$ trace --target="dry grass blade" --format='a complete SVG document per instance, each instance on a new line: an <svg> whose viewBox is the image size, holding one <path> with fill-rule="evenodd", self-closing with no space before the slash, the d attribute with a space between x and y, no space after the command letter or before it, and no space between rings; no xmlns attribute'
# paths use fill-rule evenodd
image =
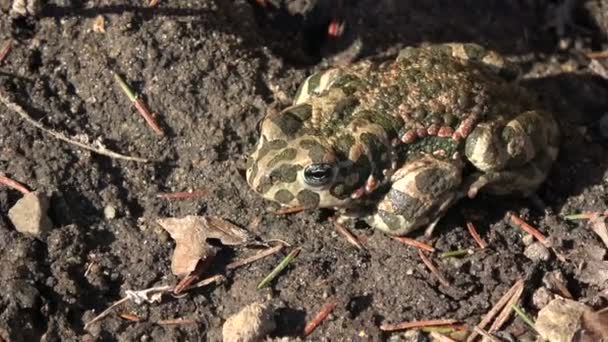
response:
<svg viewBox="0 0 608 342"><path fill-rule="evenodd" d="M435 250L433 247L427 244L411 238L404 237L392 236L393 239L406 245L415 247L419 249L423 249L430 252L434 252Z"/></svg>
<svg viewBox="0 0 608 342"><path fill-rule="evenodd" d="M380 326L380 330L385 331L393 331L409 329L414 328L418 328L434 326L441 326L452 325L458 322L458 320L452 319L437 319L435 320L409 321L396 324L384 324Z"/></svg>
<svg viewBox="0 0 608 342"><path fill-rule="evenodd" d="M272 272L265 277L258 285L257 288L258 290L266 286L285 268L286 268L289 263L296 257L297 257L301 250L300 248L296 248L291 252L282 260L280 264L275 267Z"/></svg>
<svg viewBox="0 0 608 342"><path fill-rule="evenodd" d="M174 199L185 199L198 198L205 197L209 195L209 192L204 190L201 190L197 191L193 191L191 192L187 191L183 192L165 193L160 193L156 195L157 198Z"/></svg>
<svg viewBox="0 0 608 342"><path fill-rule="evenodd" d="M364 250L363 246L357 237L351 232L341 223L336 220L333 220L333 222L337 232L344 237L347 241L358 249L360 250Z"/></svg>
<svg viewBox="0 0 608 342"><path fill-rule="evenodd" d="M518 306L514 304L511 307L520 318L531 328L535 331L537 331L534 323L532 319Z"/></svg>
<svg viewBox="0 0 608 342"><path fill-rule="evenodd" d="M466 223L468 230L475 241L481 249L486 249L487 245L480 236L472 222L466 222Z"/></svg>
<svg viewBox="0 0 608 342"><path fill-rule="evenodd" d="M523 292L524 286L523 280L521 283L517 283L515 289L507 303L502 310L496 319L488 330L489 333L494 333L498 331L510 317L512 311L511 307L517 303L521 297Z"/></svg>
<svg viewBox="0 0 608 342"><path fill-rule="evenodd" d="M523 287L524 281L520 279L507 291L484 317L477 325L478 328L484 329L488 323L494 319L494 318L499 312L506 304L513 295L517 291L519 287ZM478 335L474 330L466 341L469 342L473 341Z"/></svg>
<svg viewBox="0 0 608 342"><path fill-rule="evenodd" d="M130 87L118 74L114 73L115 79L124 93L126 94L129 99L134 105L140 114L144 119L150 128L158 135L162 136L164 133L156 121L154 117L148 109L146 105L134 92Z"/></svg>
<svg viewBox="0 0 608 342"><path fill-rule="evenodd" d="M20 116L24 120L44 132L57 139L92 152L111 158L144 163L148 163L150 160L142 158L129 156L118 153L108 149L101 144L98 148L69 138L61 133L49 129L31 117L22 107L11 100L4 92L0 90L0 100L6 107Z"/></svg>
<svg viewBox="0 0 608 342"><path fill-rule="evenodd" d="M131 313L120 313L118 316L126 320L132 321L133 322L137 322L141 321L141 317Z"/></svg>
<svg viewBox="0 0 608 342"><path fill-rule="evenodd" d="M335 299L330 299L320 310L305 327L302 336L304 338L311 334L327 317L335 308L338 304L338 301Z"/></svg>
<svg viewBox="0 0 608 342"><path fill-rule="evenodd" d="M434 331L432 332L430 332L430 334L436 341L443 342L457 342L457 341L442 334L438 332Z"/></svg>
<svg viewBox="0 0 608 342"><path fill-rule="evenodd" d="M92 324L104 318L111 313L113 309L122 304L126 302L131 299L128 297L124 297L118 301L113 304L97 316L85 324L83 329L86 330Z"/></svg>
<svg viewBox="0 0 608 342"><path fill-rule="evenodd" d="M31 191L27 189L28 188L18 182L11 179L1 174L0 175L0 184L3 184L11 188L20 192L25 195L26 194L30 193Z"/></svg>
<svg viewBox="0 0 608 342"><path fill-rule="evenodd" d="M448 287L450 286L450 284L440 273L430 260L424 253L421 249L418 249L418 252L421 259L426 266L430 271L438 280L443 286Z"/></svg>
<svg viewBox="0 0 608 342"><path fill-rule="evenodd" d="M235 261L231 263L226 266L227 269L234 269L254 262L261 259L277 253L283 249L284 245L279 243L277 246L271 247L261 251L254 255L244 259Z"/></svg>

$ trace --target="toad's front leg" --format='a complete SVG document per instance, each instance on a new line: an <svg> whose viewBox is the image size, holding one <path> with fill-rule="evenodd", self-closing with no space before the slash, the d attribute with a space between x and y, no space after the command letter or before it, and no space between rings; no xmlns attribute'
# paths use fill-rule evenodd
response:
<svg viewBox="0 0 608 342"><path fill-rule="evenodd" d="M391 179L392 186L378 205L377 211L365 220L373 227L392 235L404 235L424 226L434 226L452 204L461 197L462 165L459 160L443 160L429 155L405 165L394 173Z"/></svg>

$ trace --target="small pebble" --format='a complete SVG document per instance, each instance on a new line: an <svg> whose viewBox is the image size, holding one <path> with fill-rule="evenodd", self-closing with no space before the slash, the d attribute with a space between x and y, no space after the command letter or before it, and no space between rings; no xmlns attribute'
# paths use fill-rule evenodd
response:
<svg viewBox="0 0 608 342"><path fill-rule="evenodd" d="M115 218L116 216L116 211L115 207L111 205L107 205L104 209L104 215L106 219L110 220Z"/></svg>
<svg viewBox="0 0 608 342"><path fill-rule="evenodd" d="M545 287L539 287L534 293L532 297L532 301L534 306L538 309L541 309L547 305L553 299L554 295Z"/></svg>
<svg viewBox="0 0 608 342"><path fill-rule="evenodd" d="M9 210L8 215L10 220L17 231L23 234L40 238L47 233L52 227L52 223L50 219L47 215L47 211L49 207L49 200L46 194L38 192L31 192L26 194Z"/></svg>
<svg viewBox="0 0 608 342"><path fill-rule="evenodd" d="M581 327L581 318L584 312L590 309L585 305L576 301L560 298L556 298L539 311L535 326L539 334L545 339L550 341L561 342L573 341L574 336Z"/></svg>
<svg viewBox="0 0 608 342"><path fill-rule="evenodd" d="M535 262L543 261L547 261L550 257L550 253L548 249L544 245L539 242L535 242L525 248L524 254L527 258Z"/></svg>
<svg viewBox="0 0 608 342"><path fill-rule="evenodd" d="M272 310L265 304L255 302L247 306L237 313L229 317L224 324L222 330L223 338L223 342L253 342L262 341L267 334L273 331L276 327Z"/></svg>

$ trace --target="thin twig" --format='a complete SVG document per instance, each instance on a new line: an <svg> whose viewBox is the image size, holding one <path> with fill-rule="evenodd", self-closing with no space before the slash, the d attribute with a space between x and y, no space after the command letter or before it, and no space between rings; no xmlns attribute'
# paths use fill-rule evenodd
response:
<svg viewBox="0 0 608 342"><path fill-rule="evenodd" d="M282 243L277 245L263 250L256 254L251 256L244 259L238 260L231 263L226 266L227 269L233 269L252 263L256 261L274 254L280 251L284 246Z"/></svg>
<svg viewBox="0 0 608 342"><path fill-rule="evenodd" d="M523 287L523 283L524 283L522 279L520 279L507 291L484 317L477 325L478 328L484 329L488 323L494 319L494 318L505 305L517 290L519 287ZM477 336L477 334L474 330L468 338L467 338L466 342L472 342Z"/></svg>
<svg viewBox="0 0 608 342"><path fill-rule="evenodd" d="M423 249L428 251L430 252L434 252L435 250L433 247L427 244L414 239L409 238L405 237L393 236L392 238L397 241L401 242L403 244L415 247L419 249Z"/></svg>
<svg viewBox="0 0 608 342"><path fill-rule="evenodd" d="M551 275L550 278L553 284L554 285L555 285L562 296L569 299L573 299L573 296L564 283L554 275Z"/></svg>
<svg viewBox="0 0 608 342"><path fill-rule="evenodd" d="M426 266L430 271L438 280L443 286L448 287L450 286L450 283L441 275L437 269L430 260L424 253L421 249L418 249L418 252L421 259Z"/></svg>
<svg viewBox="0 0 608 342"><path fill-rule="evenodd" d="M480 335L481 335L492 342L501 342L493 336L491 334L477 326L475 326L474 329L474 331Z"/></svg>
<svg viewBox="0 0 608 342"><path fill-rule="evenodd" d="M139 98L125 81L116 73L114 73L115 79L123 91L125 93L149 126L156 134L161 136L165 134L163 131L156 121L156 120L149 110L144 102Z"/></svg>
<svg viewBox="0 0 608 342"><path fill-rule="evenodd" d="M302 336L304 338L311 334L327 317L335 308L338 304L337 300L332 298L327 302L323 306L315 316L311 320L305 327L303 331Z"/></svg>
<svg viewBox="0 0 608 342"><path fill-rule="evenodd" d="M128 297L124 297L113 304L97 316L95 317L84 325L84 330L85 330L92 324L104 318L111 313L114 308L130 300L130 298Z"/></svg>
<svg viewBox="0 0 608 342"><path fill-rule="evenodd" d="M159 193L155 196L158 198L173 199L185 199L198 198L205 197L209 195L209 192L205 190L200 190L198 191L191 191L167 193Z"/></svg>
<svg viewBox="0 0 608 342"><path fill-rule="evenodd" d="M333 222L337 232L344 237L347 241L358 249L360 250L364 250L365 249L357 237L351 232L341 223L337 220L333 220Z"/></svg>
<svg viewBox="0 0 608 342"><path fill-rule="evenodd" d="M3 184L11 188L20 192L24 195L30 193L31 191L27 189L28 188L18 182L11 179L1 174L0 175L0 184Z"/></svg>
<svg viewBox="0 0 608 342"><path fill-rule="evenodd" d="M598 52L591 52L586 54L587 57L591 59L601 59L608 58L608 51L602 51Z"/></svg>
<svg viewBox="0 0 608 342"><path fill-rule="evenodd" d="M513 303L512 308L519 317L530 327L536 332L537 331L535 325L535 324L531 318L518 306L514 304Z"/></svg>
<svg viewBox="0 0 608 342"><path fill-rule="evenodd" d="M487 245L480 236L472 222L466 222L466 223L468 230L475 241L481 249L486 249Z"/></svg>
<svg viewBox="0 0 608 342"><path fill-rule="evenodd" d="M150 160L142 158L129 156L118 153L108 149L104 146L100 144L99 149L88 144L82 143L69 138L64 135L63 134L47 128L43 125L31 117L21 106L10 100L8 96L4 92L0 90L0 101L8 108L17 114L23 119L37 128L57 139L90 151L102 155L112 158L137 162L148 163Z"/></svg>
<svg viewBox="0 0 608 342"><path fill-rule="evenodd" d="M3 46L0 50L0 66L11 50L12 46L12 41L10 38Z"/></svg>
<svg viewBox="0 0 608 342"><path fill-rule="evenodd" d="M434 331L433 330L430 334L436 341L443 342L457 342L457 341L442 334L438 332Z"/></svg>
<svg viewBox="0 0 608 342"><path fill-rule="evenodd" d="M380 326L380 330L385 331L392 331L409 329L413 328L417 328L433 326L441 326L450 325L454 324L458 322L458 320L452 319L437 319L435 320L409 321L396 324L384 324Z"/></svg>
<svg viewBox="0 0 608 342"><path fill-rule="evenodd" d="M258 290L266 286L285 268L286 268L289 263L299 254L301 250L300 248L296 248L285 257L278 266L260 282L257 287Z"/></svg>
<svg viewBox="0 0 608 342"><path fill-rule="evenodd" d="M524 287L524 283L522 282L518 284L518 285L508 301L502 310L488 330L489 333L494 333L498 331L510 317L512 311L510 306L517 304L523 292Z"/></svg>

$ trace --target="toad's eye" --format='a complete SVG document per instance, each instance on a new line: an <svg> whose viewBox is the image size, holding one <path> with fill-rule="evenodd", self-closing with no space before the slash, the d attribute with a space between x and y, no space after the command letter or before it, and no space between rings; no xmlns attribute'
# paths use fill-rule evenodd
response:
<svg viewBox="0 0 608 342"><path fill-rule="evenodd" d="M306 167L304 171L304 180L308 185L315 186L320 186L327 185L333 178L334 173L334 169L331 164L321 163L316 164L311 164Z"/></svg>

